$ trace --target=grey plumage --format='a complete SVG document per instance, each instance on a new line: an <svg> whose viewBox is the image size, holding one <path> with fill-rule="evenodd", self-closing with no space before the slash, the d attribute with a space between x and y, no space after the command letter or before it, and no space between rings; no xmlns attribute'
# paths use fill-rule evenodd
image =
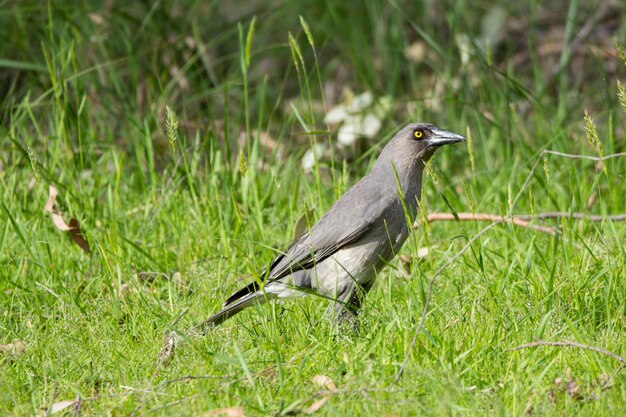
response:
<svg viewBox="0 0 626 417"><path fill-rule="evenodd" d="M371 171L341 197L306 233L291 244L285 252L276 257L261 277L265 281L261 288L256 281L233 294L225 303L222 310L205 321L204 326L217 325L253 304L276 298L288 298L314 292L334 300L329 307L329 316L333 321L353 320L365 296L375 281L376 275L397 253L408 237L411 220L415 218L418 200L421 192L421 178L424 166L439 146L466 140L461 136L424 123L414 123L400 130L381 152Z"/></svg>

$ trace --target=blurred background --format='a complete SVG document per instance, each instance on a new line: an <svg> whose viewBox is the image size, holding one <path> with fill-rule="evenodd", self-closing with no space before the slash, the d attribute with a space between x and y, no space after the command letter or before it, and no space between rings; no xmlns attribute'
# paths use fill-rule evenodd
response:
<svg viewBox="0 0 626 417"><path fill-rule="evenodd" d="M470 125L483 152L511 152L515 146L543 147L556 134L554 129L580 125L585 107L602 121L608 119L616 104L615 76L625 73L615 43L626 35L623 3L615 1L483 2L445 1L355 1L333 2L305 1L149 1L125 2L111 0L78 2L4 1L0 13L2 43L0 47L0 111L4 132L35 133L33 123L20 127L20 106L32 102L29 118L36 119L40 134L51 140L67 140L83 164L91 164L97 150L112 145L128 151L148 134L154 145L154 163L160 168L168 144L165 132L165 105L176 113L181 131L190 139L198 135L202 146L208 137L218 139L224 152L235 159L243 137L259 141L262 152L275 153L284 146L283 158L310 146L309 132L332 131L326 137L332 145L343 120L323 120L331 109L367 92L364 103L353 105L353 112L374 115L376 120L357 120L355 139L347 139L344 147L359 146L358 153L407 121L424 120L458 131ZM49 129L51 112L62 119L62 132ZM43 137L28 145L36 148Z"/></svg>

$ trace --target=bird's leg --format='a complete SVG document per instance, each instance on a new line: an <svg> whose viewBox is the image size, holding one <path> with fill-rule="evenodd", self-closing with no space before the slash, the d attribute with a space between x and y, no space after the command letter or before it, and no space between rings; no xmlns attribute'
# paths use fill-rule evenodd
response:
<svg viewBox="0 0 626 417"><path fill-rule="evenodd" d="M352 327L358 331L356 321L359 310L366 296L374 282L370 282L360 285L354 281L348 285L328 307L327 312L328 319L333 323L340 326L347 325Z"/></svg>

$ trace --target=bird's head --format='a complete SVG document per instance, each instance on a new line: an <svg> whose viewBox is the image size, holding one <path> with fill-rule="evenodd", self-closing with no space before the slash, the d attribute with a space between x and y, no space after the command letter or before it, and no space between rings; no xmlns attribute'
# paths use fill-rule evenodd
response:
<svg viewBox="0 0 626 417"><path fill-rule="evenodd" d="M463 136L447 131L427 123L412 123L400 130L388 144L383 151L380 156L382 160L387 159L392 161L397 165L413 165L416 161L427 162L438 148L443 145L461 142L466 140Z"/></svg>
<svg viewBox="0 0 626 417"><path fill-rule="evenodd" d="M461 142L467 140L462 136L439 128L431 124L423 123L414 123L408 125L399 132L394 139L398 139L407 147L406 151L418 156L424 161L428 160L436 150L443 145Z"/></svg>

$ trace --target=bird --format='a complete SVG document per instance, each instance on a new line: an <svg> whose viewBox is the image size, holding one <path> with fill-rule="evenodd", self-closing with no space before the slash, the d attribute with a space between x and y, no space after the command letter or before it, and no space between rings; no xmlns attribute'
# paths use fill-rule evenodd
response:
<svg viewBox="0 0 626 417"><path fill-rule="evenodd" d="M464 137L427 123L412 123L399 130L381 151L369 173L344 193L318 221L277 256L255 281L233 293L224 303L221 310L208 318L201 326L206 329L218 325L248 307L275 299L286 299L313 293L331 300L327 310L328 319L334 324L349 323L355 325L357 315L366 295L374 283L377 275L395 256L406 241L417 213L424 167L440 146L466 141Z"/></svg>

